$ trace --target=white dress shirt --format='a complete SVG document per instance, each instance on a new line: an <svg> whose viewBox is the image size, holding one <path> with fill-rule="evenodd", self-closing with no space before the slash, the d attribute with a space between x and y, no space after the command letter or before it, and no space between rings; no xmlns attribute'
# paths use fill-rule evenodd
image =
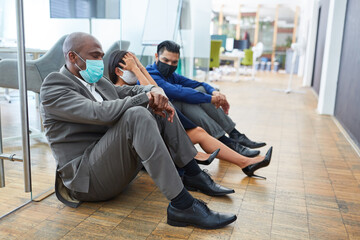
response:
<svg viewBox="0 0 360 240"><path fill-rule="evenodd" d="M75 76L90 92L96 100L98 102L102 102L103 100L103 99L99 93L97 91L96 93L95 87L96 83L90 84L83 80Z"/></svg>

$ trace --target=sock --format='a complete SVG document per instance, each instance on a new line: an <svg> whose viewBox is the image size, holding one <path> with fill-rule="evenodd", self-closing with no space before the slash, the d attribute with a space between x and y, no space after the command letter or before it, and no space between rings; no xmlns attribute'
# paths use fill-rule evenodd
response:
<svg viewBox="0 0 360 240"><path fill-rule="evenodd" d="M171 205L176 208L179 209L183 210L188 208L191 207L194 201L194 198L190 194L184 187L181 192L174 198L171 201Z"/></svg>
<svg viewBox="0 0 360 240"><path fill-rule="evenodd" d="M232 140L224 135L222 136L218 139L218 140L225 144L226 145L230 144L231 142L232 144Z"/></svg>
<svg viewBox="0 0 360 240"><path fill-rule="evenodd" d="M183 167L183 168L185 171L185 175L189 176L193 176L198 175L201 171L201 170L197 163L193 158L188 164Z"/></svg>
<svg viewBox="0 0 360 240"><path fill-rule="evenodd" d="M176 168L178 172L180 177L182 178L184 175L185 170L182 168L180 168L176 166Z"/></svg>

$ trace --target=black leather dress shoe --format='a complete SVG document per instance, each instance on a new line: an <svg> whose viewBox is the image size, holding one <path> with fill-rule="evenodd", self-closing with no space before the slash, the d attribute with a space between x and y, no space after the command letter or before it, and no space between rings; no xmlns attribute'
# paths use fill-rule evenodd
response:
<svg viewBox="0 0 360 240"><path fill-rule="evenodd" d="M231 141L233 142L226 144L228 147L242 155L248 157L254 157L259 155L260 153L260 151L258 150L251 150L243 146L239 143L235 141Z"/></svg>
<svg viewBox="0 0 360 240"><path fill-rule="evenodd" d="M231 139L232 139L244 146L250 148L259 148L264 146L267 144L264 142L256 142L252 141L244 134L231 134Z"/></svg>
<svg viewBox="0 0 360 240"><path fill-rule="evenodd" d="M257 175L255 175L254 172L259 169L267 166L270 164L272 153L272 147L270 147L270 148L266 154L264 160L260 162L250 165L242 169L243 172L249 177L256 177L265 179L267 178Z"/></svg>
<svg viewBox="0 0 360 240"><path fill-rule="evenodd" d="M215 159L218 154L220 150L221 149L218 149L216 150L210 155L208 159L204 160L199 160L194 158L198 164L206 165L210 165L214 159Z"/></svg>
<svg viewBox="0 0 360 240"><path fill-rule="evenodd" d="M211 178L208 173L206 173L203 169L198 175L194 176L188 176L185 174L183 178L183 183L186 189L190 191L199 191L207 195L212 196L221 196L236 192L232 189L230 189L222 186L214 182Z"/></svg>
<svg viewBox="0 0 360 240"><path fill-rule="evenodd" d="M204 202L195 198L193 205L189 208L184 210L177 209L170 204L167 209L167 223L172 226L176 226L183 227L190 225L200 228L207 229L217 229L225 226L233 222L237 219L236 215L230 214L221 213L210 210Z"/></svg>

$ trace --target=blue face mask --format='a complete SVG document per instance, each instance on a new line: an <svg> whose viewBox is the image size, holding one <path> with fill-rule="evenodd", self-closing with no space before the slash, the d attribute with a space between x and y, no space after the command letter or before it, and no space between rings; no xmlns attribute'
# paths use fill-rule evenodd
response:
<svg viewBox="0 0 360 240"><path fill-rule="evenodd" d="M75 62L75 65L79 68L80 72L79 72L83 79L90 84L98 82L101 77L103 76L104 66L103 60L88 60L87 58L86 62L84 60L80 55L75 52L74 52L82 61L86 63L86 69L84 70L82 70Z"/></svg>

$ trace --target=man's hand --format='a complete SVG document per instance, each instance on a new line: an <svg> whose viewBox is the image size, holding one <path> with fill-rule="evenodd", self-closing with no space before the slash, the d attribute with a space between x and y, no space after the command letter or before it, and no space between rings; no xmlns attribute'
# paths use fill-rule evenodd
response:
<svg viewBox="0 0 360 240"><path fill-rule="evenodd" d="M213 91L212 95L216 97L217 97L221 98L219 99L219 103L218 103L222 108L226 115L227 114L228 114L230 106L226 98L226 96L218 91Z"/></svg>
<svg viewBox="0 0 360 240"><path fill-rule="evenodd" d="M215 105L216 108L219 108L220 106L220 97L218 96L212 96L211 98L211 102L214 106Z"/></svg>
<svg viewBox="0 0 360 240"><path fill-rule="evenodd" d="M168 99L166 95L162 89L158 87L155 87L151 89L151 91L147 93L147 95L149 99L149 107L153 109L154 113L163 117L166 117L166 113L168 113L168 119L166 119L170 122L173 122L173 119L175 112L174 108L170 106Z"/></svg>
<svg viewBox="0 0 360 240"><path fill-rule="evenodd" d="M130 72L134 72L138 67L135 61L132 56L128 53L124 56L123 60L125 63L126 64L120 63L118 64L120 65L122 69L132 71Z"/></svg>

